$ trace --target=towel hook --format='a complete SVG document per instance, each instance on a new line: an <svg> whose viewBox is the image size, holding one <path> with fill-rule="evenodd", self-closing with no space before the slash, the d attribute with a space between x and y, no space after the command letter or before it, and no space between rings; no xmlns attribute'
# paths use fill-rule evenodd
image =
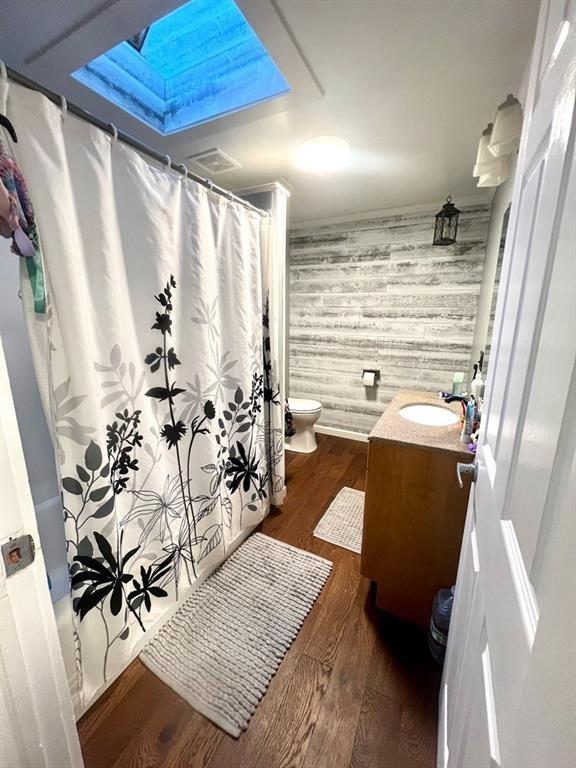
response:
<svg viewBox="0 0 576 768"><path fill-rule="evenodd" d="M61 111L61 116L64 121L66 117L68 112L68 107L66 98L62 95L59 95Z"/></svg>
<svg viewBox="0 0 576 768"><path fill-rule="evenodd" d="M116 143L118 139L118 131L116 127L113 123L109 123L109 126L111 130L112 134L111 140L111 144L113 147Z"/></svg>

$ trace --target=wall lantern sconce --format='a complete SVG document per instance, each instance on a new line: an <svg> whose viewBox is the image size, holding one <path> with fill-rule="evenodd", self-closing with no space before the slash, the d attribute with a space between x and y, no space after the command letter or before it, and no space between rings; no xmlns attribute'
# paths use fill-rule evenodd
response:
<svg viewBox="0 0 576 768"><path fill-rule="evenodd" d="M488 148L494 157L501 157L512 153L519 149L523 118L522 108L519 101L510 93L505 102L499 105L488 145Z"/></svg>
<svg viewBox="0 0 576 768"><path fill-rule="evenodd" d="M519 149L523 119L523 113L521 103L512 94L508 94L506 100L498 106L494 122L489 124L482 133L478 146L476 160L472 175L478 179L477 187L497 187L510 177L511 168L510 157Z"/></svg>
<svg viewBox="0 0 576 768"><path fill-rule="evenodd" d="M435 229L434 234L433 245L443 246L452 244L456 242L458 223L460 211L455 206L452 202L452 198L449 194L447 201L436 215Z"/></svg>
<svg viewBox="0 0 576 768"><path fill-rule="evenodd" d="M478 147L476 161L473 171L473 176L479 179L477 185L479 187L494 187L498 186L508 179L510 174L510 163L508 155L494 156L490 148L490 143L492 139L493 129L493 124L489 123L481 136Z"/></svg>

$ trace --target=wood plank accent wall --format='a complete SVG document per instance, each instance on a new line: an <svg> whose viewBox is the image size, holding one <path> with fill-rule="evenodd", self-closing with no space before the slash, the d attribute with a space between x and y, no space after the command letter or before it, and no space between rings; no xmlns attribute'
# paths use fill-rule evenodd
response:
<svg viewBox="0 0 576 768"><path fill-rule="evenodd" d="M319 424L364 433L369 433L387 404L399 389L444 389L450 386L455 369L468 373L489 221L489 206L462 207L457 244L445 247L431 246L435 216L428 212L291 230L289 241L289 271L290 283L289 392L292 397L310 397L322 401L323 411ZM376 390L364 389L361 380L362 368L379 368L382 376Z"/></svg>

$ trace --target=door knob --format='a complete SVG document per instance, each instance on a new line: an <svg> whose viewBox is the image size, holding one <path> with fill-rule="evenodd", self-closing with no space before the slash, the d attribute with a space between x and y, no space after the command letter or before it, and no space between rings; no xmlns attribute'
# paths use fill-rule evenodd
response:
<svg viewBox="0 0 576 768"><path fill-rule="evenodd" d="M458 462L456 469L457 477L460 488L464 488L463 487L462 475L469 475L472 482L476 482L478 474L478 464L476 459L471 463L466 463Z"/></svg>

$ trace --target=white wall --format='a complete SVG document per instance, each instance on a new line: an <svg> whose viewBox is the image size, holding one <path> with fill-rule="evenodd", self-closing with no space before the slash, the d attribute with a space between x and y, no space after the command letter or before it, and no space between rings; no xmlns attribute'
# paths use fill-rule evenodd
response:
<svg viewBox="0 0 576 768"><path fill-rule="evenodd" d="M323 404L320 426L367 434L371 430L388 403L400 389L449 390L455 371L469 372L489 220L489 209L487 204L465 205L457 198L456 203L461 210L457 243L447 247L432 246L436 207L399 213L385 213L362 219L326 222L314 226L298 225L290 230L289 261L290 287L290 394L295 397L313 397ZM380 370L380 377L375 388L364 389L361 377L363 368Z"/></svg>
<svg viewBox="0 0 576 768"><path fill-rule="evenodd" d="M36 512L43 554L52 585L51 595L54 602L69 592L63 519L60 501L60 492L52 443L48 430L36 382L21 303L18 295L19 283L19 257L10 252L10 242L0 237L0 333L2 337L31 490Z"/></svg>
<svg viewBox="0 0 576 768"><path fill-rule="evenodd" d="M484 264L484 268L478 301L477 316L471 358L472 363L477 361L481 350L485 350L487 345L492 303L493 292L498 260L502 227L504 216L511 203L513 190L517 156L510 157L511 165L511 170L509 179L497 188L492 200Z"/></svg>

